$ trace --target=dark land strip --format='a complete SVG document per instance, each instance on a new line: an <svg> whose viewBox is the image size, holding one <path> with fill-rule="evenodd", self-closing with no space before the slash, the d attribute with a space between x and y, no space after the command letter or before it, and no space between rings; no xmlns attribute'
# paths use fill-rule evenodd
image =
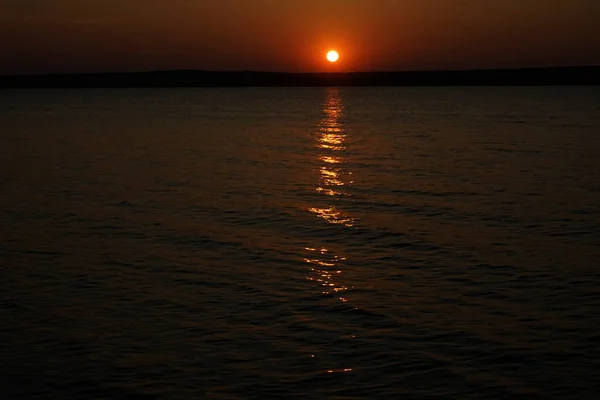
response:
<svg viewBox="0 0 600 400"><path fill-rule="evenodd" d="M446 71L369 72L333 73L291 73L244 71L218 71L184 70L141 72L63 74L27 75L0 75L0 88L110 88L143 87L296 87L335 86L506 86L600 85L600 65L587 67L558 67Z"/></svg>

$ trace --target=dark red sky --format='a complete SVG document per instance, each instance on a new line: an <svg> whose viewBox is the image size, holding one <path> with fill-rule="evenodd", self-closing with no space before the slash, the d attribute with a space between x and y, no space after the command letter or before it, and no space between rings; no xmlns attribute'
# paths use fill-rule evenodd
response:
<svg viewBox="0 0 600 400"><path fill-rule="evenodd" d="M398 70L566 65L600 65L600 0L189 0L0 0L0 73L102 71L180 69L296 71L328 71ZM341 61L333 67L324 60L325 51L336 48L341 54Z"/></svg>

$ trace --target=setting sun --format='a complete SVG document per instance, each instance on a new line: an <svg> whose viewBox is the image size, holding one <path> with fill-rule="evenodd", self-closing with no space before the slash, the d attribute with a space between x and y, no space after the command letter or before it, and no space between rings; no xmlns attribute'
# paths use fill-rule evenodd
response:
<svg viewBox="0 0 600 400"><path fill-rule="evenodd" d="M338 61L339 57L338 51L332 50L328 52L326 57L329 62L334 63L334 62Z"/></svg>

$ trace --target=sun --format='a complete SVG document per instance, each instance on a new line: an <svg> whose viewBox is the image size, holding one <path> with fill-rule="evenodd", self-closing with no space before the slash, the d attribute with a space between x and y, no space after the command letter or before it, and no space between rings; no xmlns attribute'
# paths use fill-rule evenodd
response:
<svg viewBox="0 0 600 400"><path fill-rule="evenodd" d="M338 61L339 57L338 51L332 50L327 53L326 57L329 62L334 63Z"/></svg>

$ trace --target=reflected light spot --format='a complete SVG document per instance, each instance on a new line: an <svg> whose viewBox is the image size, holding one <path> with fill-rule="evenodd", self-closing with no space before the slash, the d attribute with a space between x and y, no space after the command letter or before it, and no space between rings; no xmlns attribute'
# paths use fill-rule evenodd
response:
<svg viewBox="0 0 600 400"><path fill-rule="evenodd" d="M346 149L342 146L336 146L324 144L322 144L318 146L319 148L332 150L336 151L340 151Z"/></svg>
<svg viewBox="0 0 600 400"><path fill-rule="evenodd" d="M351 372L352 370L352 368L341 368L339 369L335 369L327 370L328 373L342 373Z"/></svg>
<svg viewBox="0 0 600 400"><path fill-rule="evenodd" d="M343 143L344 137L341 135L330 133L326 133L328 134L323 134L321 138L320 139L321 142L329 144L334 144L339 145Z"/></svg>
<svg viewBox="0 0 600 400"><path fill-rule="evenodd" d="M343 193L330 189L326 189L321 187L317 187L319 188L316 188L316 191L320 192L326 195L333 196L338 195L342 195Z"/></svg>
<svg viewBox="0 0 600 400"><path fill-rule="evenodd" d="M326 167L321 167L320 172L321 170L321 174L327 177L330 177L337 178L341 175L336 171L327 169Z"/></svg>
<svg viewBox="0 0 600 400"><path fill-rule="evenodd" d="M342 163L342 161L341 157L323 156L321 156L320 159L322 161L329 164L337 164Z"/></svg>
<svg viewBox="0 0 600 400"><path fill-rule="evenodd" d="M335 224L342 224L348 227L352 227L354 219L352 218L346 218L334 207L330 207L328 208L309 208L309 212L310 211L316 214L321 218L330 223Z"/></svg>

